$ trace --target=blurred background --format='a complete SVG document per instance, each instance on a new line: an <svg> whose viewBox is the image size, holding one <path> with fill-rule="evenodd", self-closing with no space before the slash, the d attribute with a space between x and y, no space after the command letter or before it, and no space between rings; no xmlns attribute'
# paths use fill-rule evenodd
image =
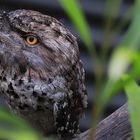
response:
<svg viewBox="0 0 140 140"><path fill-rule="evenodd" d="M24 9L22 8L36 10L48 15L52 16L56 18L64 24L78 39L79 46L81 55L81 58L83 61L86 73L86 82L88 97L88 106L85 117L81 121L81 130L83 131L89 128L91 123L91 109L92 105L94 102L94 87L95 75L93 71L93 66L91 58L90 58L86 48L84 44L80 38L80 36L70 20L62 8L57 0L0 0L0 10L4 10L8 11L18 9ZM106 0L80 0L80 3L85 14L87 20L90 26L92 35L92 38L94 38L94 41L97 52L100 53L101 48L104 38L104 24L106 15L105 14L105 10L106 6L105 4ZM123 35L127 30L129 26L130 22L130 18L126 16L126 14L131 7L133 6L134 0L123 0L123 3L120 8L119 13L117 17L113 17L115 18L115 22L114 26L121 22L125 20L127 24L123 27L119 33L115 30L111 30L111 31L110 35L113 36L109 45L111 46L107 55L109 59L111 53L116 46L120 43L123 37ZM111 100L108 105L104 113L103 117L105 117L109 115L126 102L126 98L122 90L122 92ZM1 96L0 101L0 106L5 106L4 100L3 100Z"/></svg>

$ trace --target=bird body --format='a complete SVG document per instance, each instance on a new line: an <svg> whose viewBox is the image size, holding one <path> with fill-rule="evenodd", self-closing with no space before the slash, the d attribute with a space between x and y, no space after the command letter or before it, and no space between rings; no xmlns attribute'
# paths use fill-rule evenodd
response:
<svg viewBox="0 0 140 140"><path fill-rule="evenodd" d="M7 13L1 14L0 17L0 90L0 94L4 96L6 101L12 112L17 114L24 118L31 123L34 127L38 129L45 134L58 134L62 137L69 137L73 136L78 132L79 128L79 120L82 116L87 105L87 98L85 84L85 78L84 69L81 61L79 57L79 51L77 42L75 37L71 34L69 30L65 28L63 24L56 20L56 19L38 12L29 10L18 10Z"/></svg>

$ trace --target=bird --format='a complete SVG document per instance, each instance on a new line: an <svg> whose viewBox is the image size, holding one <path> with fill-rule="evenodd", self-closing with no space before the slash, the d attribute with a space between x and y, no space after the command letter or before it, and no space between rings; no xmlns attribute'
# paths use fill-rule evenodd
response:
<svg viewBox="0 0 140 140"><path fill-rule="evenodd" d="M41 132L45 135L55 134L61 137L73 137L79 133L79 121L84 114L85 110L87 106L87 96L85 82L85 73L83 65L80 56L79 49L76 37L60 22L56 19L50 16L41 13L37 11L21 9L18 9L13 11L0 13L0 93L4 98L9 108L12 112L28 121L34 128Z"/></svg>

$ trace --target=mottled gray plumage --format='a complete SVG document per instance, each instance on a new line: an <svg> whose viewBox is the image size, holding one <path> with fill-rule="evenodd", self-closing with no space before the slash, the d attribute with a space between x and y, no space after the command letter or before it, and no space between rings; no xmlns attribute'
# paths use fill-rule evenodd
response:
<svg viewBox="0 0 140 140"><path fill-rule="evenodd" d="M0 15L0 87L1 93L5 98L12 112L13 112L21 116L30 122L34 127L38 129L45 134L54 134L58 133L62 137L67 137L72 136L78 132L79 126L79 120L83 114L85 109L87 105L87 97L85 87L85 79L84 70L81 61L79 57L79 51L76 39L60 22L50 16L44 15L38 12L29 10L17 10L8 13L4 13ZM25 37L29 35L33 35L37 37L39 41L36 45L30 45L25 41Z"/></svg>

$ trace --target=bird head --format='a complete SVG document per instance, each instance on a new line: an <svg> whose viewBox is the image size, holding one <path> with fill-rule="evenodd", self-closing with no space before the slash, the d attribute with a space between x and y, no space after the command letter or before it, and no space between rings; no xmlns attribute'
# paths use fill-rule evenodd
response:
<svg viewBox="0 0 140 140"><path fill-rule="evenodd" d="M29 10L18 10L7 13L0 14L0 80L1 80L0 84L0 88L2 91L2 93L6 93L6 95L10 93L11 98L15 97L22 92L27 96L27 90L34 90L37 86L37 92L40 92L41 89L40 86L47 85L54 80L53 78L57 76L62 77L71 69L78 60L79 54L78 46L75 37L58 21L50 16L44 15L38 12Z"/></svg>
<svg viewBox="0 0 140 140"><path fill-rule="evenodd" d="M78 49L75 37L66 29L65 29L63 25L55 19L51 17L41 14L41 13L29 10L17 10L9 13L4 13L0 15L0 61L1 73L6 73L6 78L13 79L14 77L18 78L22 80L24 79L33 80L43 80L47 81L50 77L64 72L68 70L70 66L74 64L78 58Z"/></svg>

